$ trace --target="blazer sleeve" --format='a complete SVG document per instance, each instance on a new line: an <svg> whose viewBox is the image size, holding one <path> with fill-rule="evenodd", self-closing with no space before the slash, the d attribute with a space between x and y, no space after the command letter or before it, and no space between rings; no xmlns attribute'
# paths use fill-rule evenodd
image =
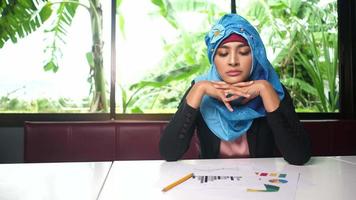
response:
<svg viewBox="0 0 356 200"><path fill-rule="evenodd" d="M270 127L273 133L275 142L277 147L285 160L291 164L298 165L302 165L306 163L310 158L311 154L311 144L309 136L305 130L296 113L293 104L292 100L289 94L284 87L285 96L283 100L281 101L279 107L275 111L267 113L267 120Z"/></svg>
<svg viewBox="0 0 356 200"><path fill-rule="evenodd" d="M159 150L161 155L165 160L170 161L175 161L181 158L184 154L189 148L190 143L195 130L197 114L199 113L198 109L193 108L186 103L186 97L194 83L192 83L192 86L187 90L180 103L176 112L166 127L161 136L159 144Z"/></svg>

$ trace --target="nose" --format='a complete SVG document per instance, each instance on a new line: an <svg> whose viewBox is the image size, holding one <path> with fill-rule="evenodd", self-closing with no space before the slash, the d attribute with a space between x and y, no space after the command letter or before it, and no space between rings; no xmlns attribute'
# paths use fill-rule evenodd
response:
<svg viewBox="0 0 356 200"><path fill-rule="evenodd" d="M229 66L235 67L239 66L239 59L237 54L236 53L232 53L232 55L231 53L228 61Z"/></svg>

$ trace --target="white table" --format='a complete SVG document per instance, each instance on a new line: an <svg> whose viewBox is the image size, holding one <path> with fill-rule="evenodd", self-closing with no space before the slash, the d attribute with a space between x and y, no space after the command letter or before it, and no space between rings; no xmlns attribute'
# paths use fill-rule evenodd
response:
<svg viewBox="0 0 356 200"><path fill-rule="evenodd" d="M355 164L356 166L356 156L335 156L337 157L332 157L337 160L343 161L350 164Z"/></svg>
<svg viewBox="0 0 356 200"><path fill-rule="evenodd" d="M110 169L112 162L79 162L75 163L52 163L30 164L0 164L0 199L3 200L93 200L97 198Z"/></svg>
<svg viewBox="0 0 356 200"><path fill-rule="evenodd" d="M200 168L206 166L248 168L252 170L263 169L267 171L288 172L299 174L294 192L289 194L290 199L305 200L310 199L337 200L355 199L356 193L356 165L352 162L356 160L356 156L338 157L313 157L305 166L296 166L287 164L282 158L238 159L187 160L175 162L155 161L115 161L110 172L107 180L99 197L100 200L119 199L156 199L193 199L191 194L182 190L186 182L165 193L161 191L162 187L185 174L190 173L185 169L188 165L191 169ZM223 196L226 199L240 199L236 196L237 192L232 190L223 194L208 192L202 190L198 198L194 194L194 200L203 199L218 199ZM277 199L276 193L256 193L248 195L252 199Z"/></svg>

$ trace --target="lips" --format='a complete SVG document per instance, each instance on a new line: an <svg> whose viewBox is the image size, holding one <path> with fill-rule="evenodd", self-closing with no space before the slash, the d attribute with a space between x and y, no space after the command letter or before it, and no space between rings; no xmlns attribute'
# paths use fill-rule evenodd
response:
<svg viewBox="0 0 356 200"><path fill-rule="evenodd" d="M233 76L239 76L242 72L243 71L236 70L232 70L225 73L229 76L235 77Z"/></svg>

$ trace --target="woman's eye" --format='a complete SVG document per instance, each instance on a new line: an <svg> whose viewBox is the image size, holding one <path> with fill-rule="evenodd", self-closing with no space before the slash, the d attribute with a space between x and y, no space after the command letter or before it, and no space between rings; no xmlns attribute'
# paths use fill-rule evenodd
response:
<svg viewBox="0 0 356 200"><path fill-rule="evenodd" d="M224 52L223 53L219 53L217 54L221 57L225 57L229 54Z"/></svg>
<svg viewBox="0 0 356 200"><path fill-rule="evenodd" d="M245 50L238 52L242 55L249 55L250 54L250 50Z"/></svg>

